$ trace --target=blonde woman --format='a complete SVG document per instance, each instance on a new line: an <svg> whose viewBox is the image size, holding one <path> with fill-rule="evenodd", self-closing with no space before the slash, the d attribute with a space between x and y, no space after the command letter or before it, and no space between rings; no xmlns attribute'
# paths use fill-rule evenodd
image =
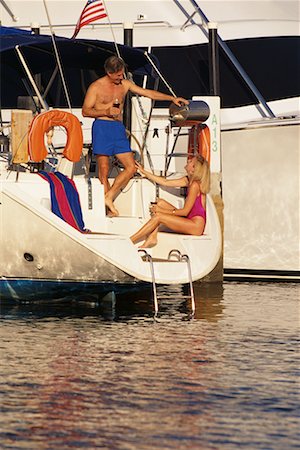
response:
<svg viewBox="0 0 300 450"><path fill-rule="evenodd" d="M210 172L208 163L202 156L198 155L189 159L185 167L187 175L178 179L167 179L163 177L155 175L147 171L138 163L136 163L137 170L144 176L150 180L163 186L174 187L187 187L187 196L183 208L178 209L169 203L162 199L157 199L157 203L151 206L150 209L152 216L146 224L130 238L134 244L145 238L142 248L149 248L157 245L157 235L160 225L163 225L175 232L179 233L199 236L203 234L206 222L206 195L209 191L210 185Z"/></svg>

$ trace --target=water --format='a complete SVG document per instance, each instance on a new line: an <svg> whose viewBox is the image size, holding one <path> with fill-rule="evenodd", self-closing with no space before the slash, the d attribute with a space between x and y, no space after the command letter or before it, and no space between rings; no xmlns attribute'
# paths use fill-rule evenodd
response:
<svg viewBox="0 0 300 450"><path fill-rule="evenodd" d="M196 289L196 314L194 319L189 319L190 307L189 301L178 298L182 288L176 287L168 290L169 298L161 300L158 320L154 322L149 292L137 292L113 298L108 296L103 305L71 302L54 304L49 303L17 305L3 304L1 309L0 392L0 449L126 449L185 449L201 450L220 449L286 450L299 448L299 284L224 283L223 286L203 286Z"/></svg>

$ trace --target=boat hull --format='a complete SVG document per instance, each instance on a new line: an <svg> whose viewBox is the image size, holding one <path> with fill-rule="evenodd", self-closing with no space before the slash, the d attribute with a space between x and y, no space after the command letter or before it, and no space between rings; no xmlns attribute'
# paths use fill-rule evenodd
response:
<svg viewBox="0 0 300 450"><path fill-rule="evenodd" d="M51 280L23 279L6 279L2 278L0 281L0 298L2 302L8 301L23 302L39 302L69 300L77 299L76 301L96 302L101 300L104 296L111 292L118 294L131 291L145 287L151 288L147 283L131 281L131 283L109 282L94 282Z"/></svg>
<svg viewBox="0 0 300 450"><path fill-rule="evenodd" d="M133 244L129 237L149 218L148 199L155 194L153 185L147 180L131 180L128 190L120 195L118 206L121 213L120 217L112 218L107 217L103 208L99 208L99 183L97 179L93 179L92 200L93 210L88 210L88 195L89 187L85 180L76 180L82 204L83 216L92 233L83 233L75 229L58 217L49 209L50 195L48 183L36 174L26 174L17 182L6 181L2 183L1 202L1 223L2 231L0 239L1 249L0 274L2 279L3 294L15 296L14 286L32 286L37 295L44 295L44 286L52 286L54 297L63 288L68 290L72 283L84 289L88 282L99 286L99 291L111 290L111 284L131 286L143 282L162 284L183 284L202 279L213 271L220 258L222 241L219 220L212 199L208 198L208 225L204 236L190 236L164 232L158 234L158 244L152 251L153 264L139 252L138 245ZM168 254L174 248L182 255L188 254L191 264L191 275L186 260L168 260ZM12 285L10 280L24 280L16 284ZM104 192L101 199L104 205Z"/></svg>

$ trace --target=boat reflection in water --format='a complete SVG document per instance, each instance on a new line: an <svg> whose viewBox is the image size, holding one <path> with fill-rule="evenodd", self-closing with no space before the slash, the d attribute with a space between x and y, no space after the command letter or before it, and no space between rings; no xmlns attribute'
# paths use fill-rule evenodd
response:
<svg viewBox="0 0 300 450"><path fill-rule="evenodd" d="M1 310L3 315L18 314L25 315L29 313L31 317L42 318L56 316L60 318L74 314L79 317L90 315L108 320L115 320L124 319L131 320L135 317L147 317L152 318L154 314L153 295L152 286L146 283L142 288L140 284L128 290L128 286L120 287L118 291L111 291L107 285L106 290L101 295L97 286L83 287L82 291L73 294L69 286L64 296L62 291L58 286L57 297L47 297L46 289L43 297L26 298L22 301L12 302L11 299L3 300ZM224 289L222 283L194 283L195 308L194 318L211 322L217 322L223 313L223 305L222 298ZM189 287L185 285L178 285L168 286L157 286L157 295L165 297L158 300L159 311L157 319L182 316L185 320L191 318L191 299L182 297L189 297Z"/></svg>

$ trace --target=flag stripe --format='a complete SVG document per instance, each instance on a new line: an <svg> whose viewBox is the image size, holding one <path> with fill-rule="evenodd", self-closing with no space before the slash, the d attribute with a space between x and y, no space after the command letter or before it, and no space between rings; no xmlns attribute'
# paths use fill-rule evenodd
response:
<svg viewBox="0 0 300 450"><path fill-rule="evenodd" d="M75 38L82 27L94 21L107 17L107 13L106 12L102 1L100 0L88 0L82 12L78 21L73 35L72 38Z"/></svg>
<svg viewBox="0 0 300 450"><path fill-rule="evenodd" d="M102 15L106 16L106 13L103 11L97 11L99 10L84 14L81 18L80 24L81 26L83 22L88 19L91 20L89 19L95 20L98 15Z"/></svg>
<svg viewBox="0 0 300 450"><path fill-rule="evenodd" d="M95 7L87 9L82 13L81 18L81 19L85 18L87 16L99 13L100 12L105 12L104 8L103 7L99 8L98 7Z"/></svg>
<svg viewBox="0 0 300 450"><path fill-rule="evenodd" d="M98 10L104 10L104 6L102 2L98 2L100 3L95 4L97 3L90 4L90 5L85 7L81 15L82 15L91 11Z"/></svg>
<svg viewBox="0 0 300 450"><path fill-rule="evenodd" d="M106 17L106 14L103 7L99 9L98 8L90 11L86 11L81 17L80 20L81 24L86 18L90 18L96 16L100 14L104 14Z"/></svg>
<svg viewBox="0 0 300 450"><path fill-rule="evenodd" d="M96 17L89 19L81 23L80 28L81 28L86 25L96 20L106 17L106 13L105 15L103 15L103 14Z"/></svg>

